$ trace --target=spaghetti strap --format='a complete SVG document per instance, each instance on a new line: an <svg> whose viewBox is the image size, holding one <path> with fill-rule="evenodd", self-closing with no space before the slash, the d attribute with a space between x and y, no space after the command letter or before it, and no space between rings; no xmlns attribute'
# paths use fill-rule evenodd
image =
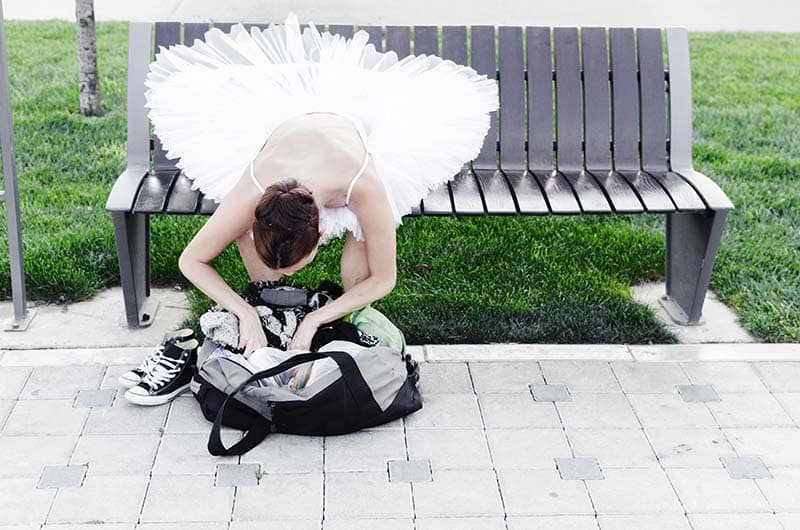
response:
<svg viewBox="0 0 800 530"><path fill-rule="evenodd" d="M254 183L261 193L263 195L265 191L263 187L260 184L255 177L253 169L253 160L251 160L249 164L249 172L250 176Z"/></svg>
<svg viewBox="0 0 800 530"><path fill-rule="evenodd" d="M368 163L370 154L371 153L367 152L363 163L356 175L352 178L350 183L348 189L346 197L345 206L348 206L352 190L354 185L356 181L363 173Z"/></svg>

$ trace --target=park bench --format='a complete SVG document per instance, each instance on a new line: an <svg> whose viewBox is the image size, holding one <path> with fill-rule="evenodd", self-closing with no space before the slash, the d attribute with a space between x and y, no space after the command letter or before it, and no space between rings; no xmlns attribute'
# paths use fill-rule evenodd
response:
<svg viewBox="0 0 800 530"><path fill-rule="evenodd" d="M451 181L431 192L408 216L639 214L666 214L666 291L660 301L675 322L689 326L703 323L701 312L726 216L734 205L716 184L692 166L692 105L688 34L684 28L556 28L476 25L466 26L414 26L402 26L362 26L379 51L395 50L400 58L410 54L436 54L499 80L500 109L492 113L491 127L479 154ZM106 207L113 219L128 327L142 327L152 323L158 303L150 294L150 216L157 214L213 214L217 204L191 188L190 182L166 155L157 137L152 138L144 104L144 80L157 47L202 39L209 26L205 23L137 22L129 26L127 117L127 167L111 189ZM353 26L317 24L318 29L352 37ZM214 24L227 32L232 23ZM468 63L467 32L472 60Z"/></svg>

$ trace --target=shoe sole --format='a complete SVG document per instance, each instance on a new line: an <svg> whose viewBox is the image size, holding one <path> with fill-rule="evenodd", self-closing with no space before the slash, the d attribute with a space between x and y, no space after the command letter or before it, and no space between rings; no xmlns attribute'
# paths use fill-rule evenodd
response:
<svg viewBox="0 0 800 530"><path fill-rule="evenodd" d="M156 396L142 396L126 391L124 397L130 402L139 405L148 406L159 405L167 403L186 391L190 389L190 384L188 382L187 384L177 389L170 393Z"/></svg>

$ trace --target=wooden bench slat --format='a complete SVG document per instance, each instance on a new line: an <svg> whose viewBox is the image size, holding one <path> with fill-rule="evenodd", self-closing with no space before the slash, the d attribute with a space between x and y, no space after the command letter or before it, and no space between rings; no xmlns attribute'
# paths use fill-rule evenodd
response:
<svg viewBox="0 0 800 530"><path fill-rule="evenodd" d="M500 167L504 170L524 170L526 166L525 157L525 142L526 136L524 91L525 85L522 34L522 27L501 27L499 33L499 56L500 82L499 87L500 109ZM487 68L491 69L491 65L487 63Z"/></svg>
<svg viewBox="0 0 800 530"><path fill-rule="evenodd" d="M402 59L410 54L410 31L408 26L391 26L386 26L386 50L391 50L395 51L399 59Z"/></svg>
<svg viewBox="0 0 800 530"><path fill-rule="evenodd" d="M160 213L164 212L167 201L172 184L176 178L178 171L177 170L165 170L158 173L152 173L147 175L143 180L137 194L136 200L133 207L133 213Z"/></svg>
<svg viewBox="0 0 800 530"><path fill-rule="evenodd" d="M693 169L692 152L692 101L688 31L684 28L666 28L669 72L670 154L670 169L683 177L697 190L710 209L719 210L728 210L734 207L732 202L718 185L703 174Z"/></svg>
<svg viewBox="0 0 800 530"><path fill-rule="evenodd" d="M508 184L504 175L501 171L494 169L474 169L475 175L483 192L483 196L487 213L492 214L516 214L518 210L514 202L512 191Z"/></svg>
<svg viewBox="0 0 800 530"><path fill-rule="evenodd" d="M675 206L671 199L655 178L640 170L631 171L627 170L619 170L618 173L629 182L638 194L647 211L650 212L668 212L675 211Z"/></svg>
<svg viewBox="0 0 800 530"><path fill-rule="evenodd" d="M327 31L332 34L339 34L346 38L352 38L354 32L353 25L333 24L327 24Z"/></svg>
<svg viewBox="0 0 800 530"><path fill-rule="evenodd" d="M168 47L172 45L180 43L180 22L155 22L155 45L154 52L158 51L160 46ZM169 171L177 170L176 160L168 158L160 140L161 139L154 135L154 148L153 163L156 172Z"/></svg>
<svg viewBox="0 0 800 530"><path fill-rule="evenodd" d="M213 27L217 28L224 32L225 33L230 33L231 28L235 24L232 22L213 22Z"/></svg>
<svg viewBox="0 0 800 530"><path fill-rule="evenodd" d="M548 172L554 168L553 159L553 112L551 39L549 27L526 27L528 106L528 164L531 169L540 172Z"/></svg>
<svg viewBox="0 0 800 530"><path fill-rule="evenodd" d="M426 215L452 215L454 211L450 187L450 182L445 182L433 189L421 202L421 211Z"/></svg>
<svg viewBox="0 0 800 530"><path fill-rule="evenodd" d="M528 171L522 172L506 172L506 177L510 184L517 202L519 214L549 214L549 209L539 186L534 175Z"/></svg>
<svg viewBox="0 0 800 530"><path fill-rule="evenodd" d="M612 169L611 160L610 95L608 73L608 62L606 38L606 30L602 28L581 28L584 82L585 124L585 167L591 170L608 170Z"/></svg>
<svg viewBox="0 0 800 530"><path fill-rule="evenodd" d="M582 117L580 65L577 28L555 28L554 33L556 81L556 120L557 142L556 158L558 169L574 172L579 171L583 166L582 153Z"/></svg>
<svg viewBox="0 0 800 530"><path fill-rule="evenodd" d="M205 215L210 215L214 213L218 206L216 202L211 199L206 198L202 193L200 196L200 204L199 213Z"/></svg>
<svg viewBox="0 0 800 530"><path fill-rule="evenodd" d="M184 44L191 47L194 43L195 39L205 41L205 34L209 29L208 23L184 23Z"/></svg>
<svg viewBox="0 0 800 530"><path fill-rule="evenodd" d="M495 39L495 26L476 25L471 27L471 66L477 73L486 75L490 79L497 79L497 73ZM485 137L481 148L477 156L472 162L472 168L489 169L497 169L498 117L496 111L489 113L490 126Z"/></svg>
<svg viewBox="0 0 800 530"><path fill-rule="evenodd" d="M662 187L666 190L678 210L701 210L706 209L706 205L696 191L686 180L676 173L665 171L661 172L657 171L648 171L647 173L660 183Z"/></svg>
<svg viewBox="0 0 800 530"><path fill-rule="evenodd" d="M640 213L644 211L644 207L638 196L633 190L627 180L617 173L610 170L592 170L590 172L595 178L600 186L605 192L615 212L622 213Z"/></svg>
<svg viewBox="0 0 800 530"><path fill-rule="evenodd" d="M191 190L192 181L186 177L184 173L180 172L172 186L166 210L167 213L185 214L196 213L199 201L200 190Z"/></svg>
<svg viewBox="0 0 800 530"><path fill-rule="evenodd" d="M641 119L641 167L647 171L663 172L667 170L667 161L666 138L667 131L666 116L666 100L661 29L654 28L639 28L637 34L638 59L640 76Z"/></svg>
<svg viewBox="0 0 800 530"><path fill-rule="evenodd" d="M458 64L467 65L467 34L465 26L442 26L442 58L451 60Z"/></svg>
<svg viewBox="0 0 800 530"><path fill-rule="evenodd" d="M383 52L383 41L382 30L381 26L359 26L359 30L365 30L369 35L368 43L372 43L374 45L377 52Z"/></svg>
<svg viewBox="0 0 800 530"><path fill-rule="evenodd" d="M549 204L551 213L581 213L581 209L570 184L562 174L551 170L550 172L532 171L540 185Z"/></svg>
<svg viewBox="0 0 800 530"><path fill-rule="evenodd" d="M581 208L584 213L610 213L612 209L601 188L597 182L591 174L583 170L567 170L561 172L566 179L572 186L574 191L577 196Z"/></svg>
<svg viewBox="0 0 800 530"><path fill-rule="evenodd" d="M614 168L618 170L635 171L639 169L638 150L638 133L639 125L638 102L639 96L635 61L634 34L632 28L610 28L610 37L612 81L611 80L613 109L613 136L614 148L613 152Z"/></svg>
<svg viewBox="0 0 800 530"><path fill-rule="evenodd" d="M438 26L430 26L420 25L418 26L414 26L414 45L413 47L414 55L417 56L424 54L429 55L439 55L438 48L439 48L438 37Z"/></svg>
<svg viewBox="0 0 800 530"><path fill-rule="evenodd" d="M482 198L482 193L475 176L468 168L464 168L450 183L450 188L452 193L454 213L458 215L477 215L484 214L485 210Z"/></svg>

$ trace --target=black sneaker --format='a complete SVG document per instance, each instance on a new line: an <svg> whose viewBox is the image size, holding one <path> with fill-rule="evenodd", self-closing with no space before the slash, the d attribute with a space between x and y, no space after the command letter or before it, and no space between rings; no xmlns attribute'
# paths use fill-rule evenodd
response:
<svg viewBox="0 0 800 530"><path fill-rule="evenodd" d="M161 355L157 357L155 365L146 373L138 384L128 389L123 396L131 402L140 405L160 405L170 401L188 389L193 375L197 358L197 348L199 343L195 338L184 341L176 341L167 345Z"/></svg>
<svg viewBox="0 0 800 530"><path fill-rule="evenodd" d="M176 342L191 339L194 331L190 328L184 328L182 329L165 334L161 342L143 361L140 366L119 376L118 381L120 385L126 388L130 388L139 383L144 375L151 370L156 363L158 358L169 344Z"/></svg>

